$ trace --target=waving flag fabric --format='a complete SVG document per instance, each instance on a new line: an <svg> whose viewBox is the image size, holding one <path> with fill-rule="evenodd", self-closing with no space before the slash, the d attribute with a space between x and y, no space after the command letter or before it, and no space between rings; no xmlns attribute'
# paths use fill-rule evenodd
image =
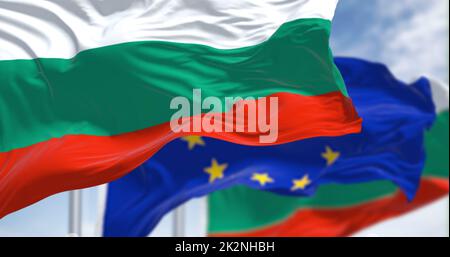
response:
<svg viewBox="0 0 450 257"><path fill-rule="evenodd" d="M347 236L376 223L407 214L432 202L449 195L449 114L448 110L449 102L449 95L448 86L437 82L431 81L434 102L436 106L437 118L433 126L425 135L426 162L420 186L415 198L410 202L406 201L404 195L388 182L379 181L345 186L329 185L322 186L312 198L295 198L272 194L241 186L216 192L208 196L208 233L212 236ZM351 92L354 84L346 71L341 69ZM368 69L365 75L369 79L382 74ZM391 75L387 74L385 83L391 80ZM425 225L423 224L411 224L412 227ZM338 60L338 65L342 68L342 60ZM404 172L409 172L406 166Z"/></svg>
<svg viewBox="0 0 450 257"><path fill-rule="evenodd" d="M340 137L323 137L261 148L232 144L227 142L196 136L184 137L169 144L151 159L126 176L109 184L104 219L103 232L104 236L145 236L151 231L164 214L187 200L238 184L255 189L290 195L292 199L302 199L291 196L312 196L321 185L334 188L324 194L333 193L333 201L329 203L337 206L350 198L350 202L376 196L386 187L391 188L389 183L372 181L385 180L392 182L402 189L410 201L414 197L424 165L423 135L425 130L430 127L436 117L428 80L423 78L411 85L407 85L394 79L384 66L355 59L336 59L337 64L344 76L350 93L359 113L364 120L362 133ZM244 201L235 197L229 198L227 193L219 193L211 198L211 232L226 232L227 226L251 220L256 223L263 221L268 213L279 214L285 213L285 209L272 208L277 202L260 202L260 210L268 208L273 212L259 213L247 218L239 217L239 209L234 207L241 205L240 209L253 208L255 199L248 198ZM335 186L331 184L353 184L362 182L381 183L385 187L363 185L368 189L363 194ZM406 202L406 199L400 198L397 202ZM233 221L237 216L241 221ZM218 218L223 218L223 222L219 222ZM309 223L304 226L316 226ZM230 218L224 218L230 213Z"/></svg>
<svg viewBox="0 0 450 257"><path fill-rule="evenodd" d="M170 101L177 95L192 99L193 88L201 88L203 97L260 97L277 96L279 103L279 124L277 144L319 136L335 136L360 132L361 122L347 94L343 80L334 64L328 43L332 19L337 0L293 0L250 1L234 0L156 0L68 1L0 0L0 217L58 192L97 185L119 178L145 161L167 142L190 133L172 133L169 122L174 111L169 108ZM215 132L207 135L241 144L258 145L258 133L225 133ZM200 131L196 135L205 135L205 131Z"/></svg>

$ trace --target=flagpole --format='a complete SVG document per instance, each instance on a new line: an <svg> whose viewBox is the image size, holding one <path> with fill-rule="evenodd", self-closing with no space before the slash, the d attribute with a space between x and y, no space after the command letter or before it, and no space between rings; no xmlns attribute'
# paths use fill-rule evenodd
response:
<svg viewBox="0 0 450 257"><path fill-rule="evenodd" d="M185 208L184 203L174 210L173 215L173 236L176 237L184 237L185 235L185 223L184 225L185 219Z"/></svg>
<svg viewBox="0 0 450 257"><path fill-rule="evenodd" d="M81 190L74 190L69 192L69 224L68 228L69 236L75 236L73 237L81 236L82 234L82 194Z"/></svg>

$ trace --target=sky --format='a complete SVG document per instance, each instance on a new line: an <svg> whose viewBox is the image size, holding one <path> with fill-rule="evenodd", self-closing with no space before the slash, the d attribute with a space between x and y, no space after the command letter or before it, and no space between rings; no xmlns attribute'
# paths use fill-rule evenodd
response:
<svg viewBox="0 0 450 257"><path fill-rule="evenodd" d="M421 76L428 76L448 83L449 77L448 71L449 53L448 44L449 40L448 23L448 0L373 0L369 1L353 0L341 0L337 8L330 42L332 50L335 56L358 57L373 61L385 63L397 77L407 82L414 80ZM0 236L66 236L68 231L68 193L62 193L50 197L35 204L5 217L0 222ZM83 189L83 235L88 236L94 235L97 220L99 205L97 188ZM167 215L152 235L169 236L171 232L171 216ZM195 200L187 206L187 218L193 221L198 215L197 211L203 200ZM190 235L198 235L199 232L195 223L189 223L186 231ZM447 211L443 210L434 221L448 217L448 201L443 206L447 206ZM425 217L435 217L436 213L432 211L424 212ZM379 229L375 227L374 232L380 233ZM432 228L439 226L434 222ZM432 230L427 232L432 235Z"/></svg>
<svg viewBox="0 0 450 257"><path fill-rule="evenodd" d="M331 38L331 46L335 56L363 57L369 60L386 63L397 77L406 81L410 81L422 75L426 75L439 79L448 83L448 44L449 40L448 33L448 9L449 1L445 0L373 0L369 1L351 0L341 0L336 11Z"/></svg>

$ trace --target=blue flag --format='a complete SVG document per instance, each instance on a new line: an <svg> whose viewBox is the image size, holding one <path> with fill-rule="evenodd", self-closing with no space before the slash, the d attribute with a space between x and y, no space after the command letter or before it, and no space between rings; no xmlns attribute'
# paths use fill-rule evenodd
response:
<svg viewBox="0 0 450 257"><path fill-rule="evenodd" d="M422 78L410 85L406 84L395 79L385 66L357 59L337 58L335 61L343 76L350 95L363 121L362 133L333 138L327 137L309 139L276 146L258 147L244 146L208 138L193 136L182 138L171 142L145 163L124 177L109 184L103 226L103 236L147 236L164 215L179 205L192 198L206 195L214 191L241 184L258 189L282 194L300 196L311 196L320 185L330 183L358 183L376 180L389 180L399 186L409 199L413 198L417 189L425 158L423 142L424 131L431 126L435 118L435 111L431 96L429 80Z"/></svg>

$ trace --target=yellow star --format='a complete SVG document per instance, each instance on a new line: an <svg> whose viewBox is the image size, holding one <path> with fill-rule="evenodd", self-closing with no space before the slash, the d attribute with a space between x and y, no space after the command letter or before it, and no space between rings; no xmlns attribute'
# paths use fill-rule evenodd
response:
<svg viewBox="0 0 450 257"><path fill-rule="evenodd" d="M193 135L191 136L186 136L181 138L181 140L188 142L188 149L191 150L197 145L199 145L204 146L205 144L201 136L197 136Z"/></svg>
<svg viewBox="0 0 450 257"><path fill-rule="evenodd" d="M253 173L251 180L259 182L261 186L265 186L266 183L272 183L273 181L274 180L270 177L269 177L268 173Z"/></svg>
<svg viewBox="0 0 450 257"><path fill-rule="evenodd" d="M293 185L291 189L291 191L294 191L299 189L303 190L304 189L310 184L311 184L311 180L310 182L309 177L306 173L301 179L294 179L293 181Z"/></svg>
<svg viewBox="0 0 450 257"><path fill-rule="evenodd" d="M338 151L334 151L328 146L326 146L326 151L320 155L326 160L327 164L327 166L329 166L331 165L339 158L340 154Z"/></svg>
<svg viewBox="0 0 450 257"><path fill-rule="evenodd" d="M211 183L215 181L216 179L220 179L223 178L223 174L228 165L227 163L219 164L216 159L213 158L211 164L211 166L204 169L204 172L208 173L210 175L209 179L209 183Z"/></svg>

